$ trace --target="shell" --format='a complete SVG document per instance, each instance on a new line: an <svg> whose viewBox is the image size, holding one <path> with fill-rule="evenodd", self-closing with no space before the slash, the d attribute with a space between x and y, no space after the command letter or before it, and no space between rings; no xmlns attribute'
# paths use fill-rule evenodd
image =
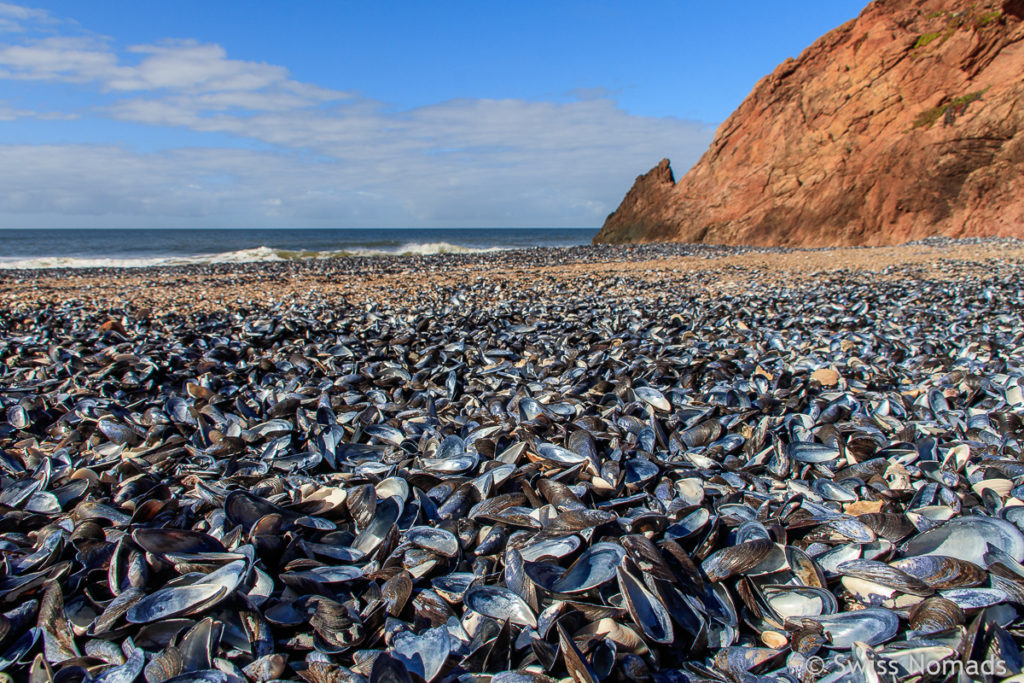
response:
<svg viewBox="0 0 1024 683"><path fill-rule="evenodd" d="M1024 347L1020 242L960 243L953 259L921 264L922 253L947 254L942 240L913 246L915 261L875 274L848 268L805 276L756 265L822 255L706 246L669 244L423 256L359 257L49 273L5 270L0 315L0 679L38 681L395 681L549 683L554 681L837 680L854 664L912 679L911 668L956 657L1019 665L1024 597L1024 418Z"/></svg>

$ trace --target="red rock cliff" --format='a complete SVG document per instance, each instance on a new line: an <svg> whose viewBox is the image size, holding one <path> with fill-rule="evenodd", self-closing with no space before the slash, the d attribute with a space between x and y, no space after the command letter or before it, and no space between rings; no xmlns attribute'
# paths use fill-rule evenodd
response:
<svg viewBox="0 0 1024 683"><path fill-rule="evenodd" d="M677 184L667 159L639 179L594 239L595 243L671 241L795 246L895 244L928 236L1024 236L1024 0L875 0L858 17L820 38L795 60L789 59L758 83L751 94L722 125L702 158Z"/></svg>

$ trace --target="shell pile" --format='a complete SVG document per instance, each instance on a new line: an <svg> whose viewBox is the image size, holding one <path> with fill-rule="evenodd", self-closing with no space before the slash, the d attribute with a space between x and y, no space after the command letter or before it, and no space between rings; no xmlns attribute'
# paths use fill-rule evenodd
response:
<svg viewBox="0 0 1024 683"><path fill-rule="evenodd" d="M813 288L753 278L742 293L715 295L639 283L636 297L605 297L609 282L597 276L525 289L454 283L427 287L416 300L353 305L330 301L143 318L68 301L4 316L0 336L0 672L9 680L112 683L204 681L415 682L867 680L852 664L888 672L886 680L923 680L942 662L984 664L1005 679L1024 669L1024 457L1024 296L1019 267L993 265L934 280L902 273L823 275Z"/></svg>

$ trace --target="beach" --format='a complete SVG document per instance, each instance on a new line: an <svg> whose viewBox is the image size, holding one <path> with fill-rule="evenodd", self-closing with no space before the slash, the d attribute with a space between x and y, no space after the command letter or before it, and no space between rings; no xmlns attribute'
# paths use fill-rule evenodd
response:
<svg viewBox="0 0 1024 683"><path fill-rule="evenodd" d="M230 310L242 306L279 304L290 302L318 305L330 302L404 304L434 298L456 287L479 289L487 285L533 287L561 284L567 291L588 292L606 291L629 297L669 296L680 286L697 295L713 295L779 280L809 283L816 277L857 273L890 280L898 273L910 273L913 277L942 280L961 273L986 273L990 264L1010 267L1024 257L1024 245L1015 240L936 241L899 247L785 250L683 245L650 245L511 250L481 253L327 258L278 262L202 264L148 268L103 268L0 270L1 300L7 309L20 312L38 305L77 300L87 307L161 312ZM637 287L616 283L623 276ZM482 301L499 302L500 296L485 297ZM583 282L588 289L576 289Z"/></svg>
<svg viewBox="0 0 1024 683"><path fill-rule="evenodd" d="M1024 244L1016 240L928 240L898 247L796 250L682 245L596 246L132 268L0 270L0 541L4 559L0 669L19 681L33 665L162 681L200 670L205 680L407 681L673 681L779 672L804 682L839 673L869 649L875 657L944 661L957 651L1006 667L991 649L1024 601L1024 468L1020 465L1024 378Z"/></svg>

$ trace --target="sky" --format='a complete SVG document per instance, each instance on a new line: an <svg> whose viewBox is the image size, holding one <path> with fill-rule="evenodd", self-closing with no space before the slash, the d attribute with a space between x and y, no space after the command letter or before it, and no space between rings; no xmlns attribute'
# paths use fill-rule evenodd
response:
<svg viewBox="0 0 1024 683"><path fill-rule="evenodd" d="M0 3L0 228L184 228L599 227L639 175L667 156L679 178L703 154L717 127L777 64L860 12L863 2L790 0L780 3L741 0L725 3L649 0L639 3L603 1L396 1L314 0L293 2L166 0L57 0L20 4Z"/></svg>

